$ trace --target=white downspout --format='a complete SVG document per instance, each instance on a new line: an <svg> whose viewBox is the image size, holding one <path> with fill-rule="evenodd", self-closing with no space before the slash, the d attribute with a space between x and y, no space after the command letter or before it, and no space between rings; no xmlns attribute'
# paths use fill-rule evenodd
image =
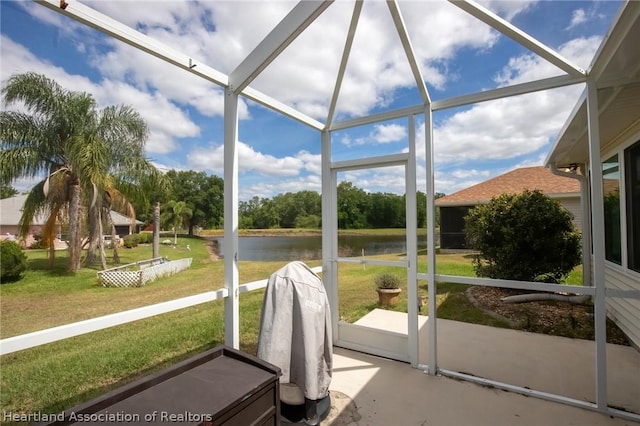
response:
<svg viewBox="0 0 640 426"><path fill-rule="evenodd" d="M583 281L583 286L591 286L592 281L591 254L591 223L590 192L588 184L588 180L585 173L586 168L584 164L580 164L581 174L559 170L555 163L551 163L549 167L552 173L559 176L576 179L580 184L582 219L581 223L582 245Z"/></svg>

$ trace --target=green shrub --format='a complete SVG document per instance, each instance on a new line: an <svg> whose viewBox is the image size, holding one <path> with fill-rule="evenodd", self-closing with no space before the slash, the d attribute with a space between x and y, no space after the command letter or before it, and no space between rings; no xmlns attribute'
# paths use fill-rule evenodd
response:
<svg viewBox="0 0 640 426"><path fill-rule="evenodd" d="M45 249L49 247L43 242L45 241L42 240L36 240L28 247L31 249Z"/></svg>
<svg viewBox="0 0 640 426"><path fill-rule="evenodd" d="M400 288L400 280L398 276L388 273L378 274L374 279L374 282L377 289L396 289Z"/></svg>
<svg viewBox="0 0 640 426"><path fill-rule="evenodd" d="M151 244L153 241L153 233L143 232L145 233L142 233L138 234L139 239L138 237L139 244Z"/></svg>
<svg viewBox="0 0 640 426"><path fill-rule="evenodd" d="M130 234L123 237L123 243L126 248L133 248L138 246L138 234Z"/></svg>
<svg viewBox="0 0 640 426"><path fill-rule="evenodd" d="M527 191L518 195L506 194L495 198L485 205L479 205L469 211L465 219L465 231L468 245L479 251L473 262L477 276L499 279L559 283L569 274L573 268L581 263L581 236L572 223L572 215L556 200L550 198L539 191Z"/></svg>
<svg viewBox="0 0 640 426"><path fill-rule="evenodd" d="M21 279L23 273L27 268L27 258L20 245L13 241L4 240L0 242L0 264L1 270L0 283L13 282Z"/></svg>

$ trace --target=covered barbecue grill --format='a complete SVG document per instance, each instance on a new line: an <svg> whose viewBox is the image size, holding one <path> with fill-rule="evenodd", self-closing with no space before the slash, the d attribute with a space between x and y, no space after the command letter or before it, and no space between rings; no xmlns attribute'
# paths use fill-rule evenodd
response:
<svg viewBox="0 0 640 426"><path fill-rule="evenodd" d="M308 424L316 424L329 413L330 405L329 387L332 373L332 339L329 301L321 279L303 262L296 261L288 264L270 276L263 301L257 356L281 369L281 413L285 419L294 422L303 421Z"/></svg>

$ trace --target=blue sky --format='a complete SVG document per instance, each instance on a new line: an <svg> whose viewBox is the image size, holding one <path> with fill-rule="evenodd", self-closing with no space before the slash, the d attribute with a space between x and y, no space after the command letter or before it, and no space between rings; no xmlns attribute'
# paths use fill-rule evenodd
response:
<svg viewBox="0 0 640 426"><path fill-rule="evenodd" d="M30 71L44 73L67 88L92 93L101 106L124 103L135 107L146 119L151 131L146 155L161 169L200 170L223 177L223 89L33 2L1 0L0 78L3 82L12 74ZM449 194L517 167L541 165L584 87L577 85L434 113L435 191ZM561 74L553 65L445 1L398 1L432 100L438 100ZM89 6L227 75L236 67L296 3L285 1L121 1L84 1ZM239 140L240 200L305 190L320 191L320 133L244 98L240 106ZM365 1L337 106L336 121L422 103L385 2ZM336 1L250 85L254 88L325 123L353 6L352 1ZM501 16L586 70L621 4L615 1L481 1L482 5ZM345 160L407 151L407 120L396 120L333 133L332 160ZM403 170L389 168L343 173L339 176L368 191L405 193ZM418 143L418 189L425 191L424 143ZM423 118L417 117L418 141L424 140ZM32 183L21 179L13 186L26 190Z"/></svg>

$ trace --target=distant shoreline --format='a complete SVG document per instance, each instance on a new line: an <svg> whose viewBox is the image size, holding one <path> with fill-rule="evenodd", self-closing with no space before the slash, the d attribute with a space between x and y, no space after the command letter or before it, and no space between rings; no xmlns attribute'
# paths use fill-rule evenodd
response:
<svg viewBox="0 0 640 426"><path fill-rule="evenodd" d="M288 229L277 228L275 229L243 229L239 230L239 237L299 237L322 236L322 230L304 229L298 229L294 228ZM406 235L406 230L402 228L394 229L361 229L339 230L339 235ZM205 230L200 233L199 236L207 238L215 237L224 238L224 230L219 230Z"/></svg>

